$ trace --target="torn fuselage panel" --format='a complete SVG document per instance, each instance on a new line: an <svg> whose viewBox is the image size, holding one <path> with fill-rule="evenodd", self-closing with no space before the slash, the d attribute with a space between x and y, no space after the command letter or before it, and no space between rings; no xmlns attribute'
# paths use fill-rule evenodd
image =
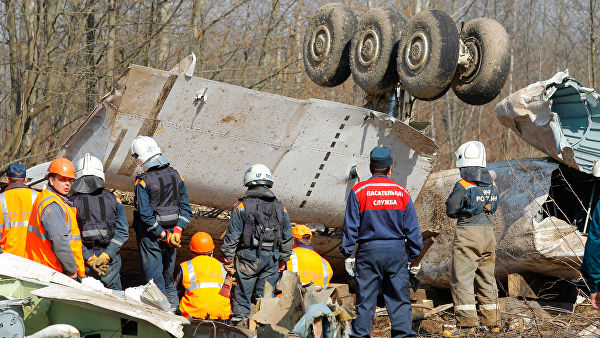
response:
<svg viewBox="0 0 600 338"><path fill-rule="evenodd" d="M130 144L137 135L151 136L157 141L165 157L185 179L188 194L192 203L228 210L245 191L242 180L244 170L255 163L262 163L271 169L274 179L273 191L286 207L293 221L324 224L331 227L342 227L346 198L353 185L369 177L369 153L374 146L390 146L395 161L392 180L403 184L415 199L432 168L431 160L438 147L433 141L413 128L388 115L363 108L317 99L299 100L190 76L174 71L163 71L132 64L117 81L112 92L104 97L85 122L63 146L58 155L76 161L87 153L99 158L104 164L107 187L131 192L136 175L141 171L130 155ZM356 167L357 176L349 178L350 169Z"/></svg>
<svg viewBox="0 0 600 338"><path fill-rule="evenodd" d="M600 95L592 89L585 87L580 83L569 76L567 72L558 72L551 79L534 83L510 95L497 104L494 109L497 118L502 124L511 129L532 146L564 164L583 172L600 176L600 118Z"/></svg>

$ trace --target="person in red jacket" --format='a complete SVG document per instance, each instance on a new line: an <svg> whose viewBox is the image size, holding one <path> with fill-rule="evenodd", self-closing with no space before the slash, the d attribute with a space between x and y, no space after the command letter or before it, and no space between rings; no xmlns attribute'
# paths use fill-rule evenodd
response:
<svg viewBox="0 0 600 338"><path fill-rule="evenodd" d="M390 148L376 147L370 152L370 170L373 175L370 179L356 184L348 195L340 251L347 259L347 266L355 265L355 275L357 283L356 318L352 322L352 330L351 337L370 337L372 324L379 292L382 291L391 322L391 336L416 336L412 329L412 313L408 287L409 277L408 263L418 257L423 247L422 239L414 206L409 193L403 186L391 180L393 161ZM358 247L354 259L355 243Z"/></svg>

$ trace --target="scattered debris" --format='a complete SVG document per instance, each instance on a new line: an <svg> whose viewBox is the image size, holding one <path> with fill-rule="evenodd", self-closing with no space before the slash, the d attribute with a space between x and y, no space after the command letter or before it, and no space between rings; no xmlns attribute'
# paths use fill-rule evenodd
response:
<svg viewBox="0 0 600 338"><path fill-rule="evenodd" d="M596 337L600 336L600 329L595 325L591 325L582 330L578 333L578 336L583 337Z"/></svg>
<svg viewBox="0 0 600 338"><path fill-rule="evenodd" d="M517 298L519 297L524 298L535 299L539 298L537 296L521 275L517 273L512 274L508 275L508 293L509 297L513 297Z"/></svg>
<svg viewBox="0 0 600 338"><path fill-rule="evenodd" d="M27 338L76 338L80 337L80 332L74 327L70 325L64 324L54 324L56 325L51 325L33 334L26 337Z"/></svg>
<svg viewBox="0 0 600 338"><path fill-rule="evenodd" d="M149 336L162 336L167 332L176 337L183 337L183 326L189 323L186 318L168 313L154 306L147 305L137 300L126 297L127 292L117 292L107 289L100 291L77 282L56 270L24 258L7 253L1 253L0 258L1 271L0 296L9 299L25 296L29 297L34 296L31 303L24 307L24 317L26 333L31 334L51 324L69 324L85 332L108 330L114 330L123 326L122 321L135 322L138 332L144 332ZM102 320L85 320L91 316L99 316L102 315ZM49 319L61 321L55 322Z"/></svg>
<svg viewBox="0 0 600 338"><path fill-rule="evenodd" d="M445 304L434 308L416 316L413 316L413 321L417 321L422 319L431 317L431 316L447 310L453 307L452 303L448 304Z"/></svg>
<svg viewBox="0 0 600 338"><path fill-rule="evenodd" d="M281 297L270 297L270 290L266 283L264 297L259 299L257 303L257 312L250 317L251 329L256 324L256 331L259 336L264 335L285 336L292 332L302 337L306 337L310 334L317 337L319 332L326 337L338 337L348 330L350 320L356 316L347 307L350 297L347 285L334 284L327 288L318 287L312 284L302 286L298 275L285 269L277 286L281 293Z"/></svg>
<svg viewBox="0 0 600 338"><path fill-rule="evenodd" d="M295 325L302 317L304 313L300 279L297 274L287 270L284 270L281 278L277 286L283 296L272 298L269 296L261 298L257 306L257 312L249 318L261 325L276 325L291 331ZM264 295L269 295L266 289Z"/></svg>
<svg viewBox="0 0 600 338"><path fill-rule="evenodd" d="M497 118L502 124L511 129L531 145L551 157L573 168L595 176L600 176L600 152L596 144L600 138L598 131L598 116L600 95L590 88L586 88L579 82L569 76L568 72L558 72L551 79L534 83L509 95L497 104L494 109Z"/></svg>

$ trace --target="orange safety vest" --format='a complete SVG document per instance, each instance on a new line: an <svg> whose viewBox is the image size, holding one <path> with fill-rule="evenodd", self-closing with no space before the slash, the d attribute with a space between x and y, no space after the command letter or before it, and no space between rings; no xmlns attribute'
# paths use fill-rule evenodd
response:
<svg viewBox="0 0 600 338"><path fill-rule="evenodd" d="M0 194L0 247L3 252L25 257L25 248L29 217L31 212L33 203L36 200L38 193L34 190L24 187L20 188L10 189Z"/></svg>
<svg viewBox="0 0 600 338"><path fill-rule="evenodd" d="M193 317L203 319L215 319L228 320L231 316L231 308L229 299L219 294L220 289L222 288L226 273L222 263L212 257L200 255L180 264L183 274L183 278L182 283L186 290L185 294L181 299L179 307L182 314L185 318Z"/></svg>
<svg viewBox="0 0 600 338"><path fill-rule="evenodd" d="M333 272L329 263L316 252L307 248L300 248L298 247L293 249L287 266L288 270L292 271L298 274L302 283L307 284L312 281L316 286L327 287L331 279Z"/></svg>
<svg viewBox="0 0 600 338"><path fill-rule="evenodd" d="M63 273L62 265L54 253L51 246L51 241L47 238L47 233L41 221L41 214L45 207L52 203L56 203L61 207L64 212L66 225L69 233L69 241L77 266L77 274L81 277L85 277L85 266L82 251L82 246L80 230L77 224L76 213L76 208L70 206L58 195L48 190L43 190L38 196L34 203L29 221L29 225L27 234L26 249L27 258L52 268Z"/></svg>

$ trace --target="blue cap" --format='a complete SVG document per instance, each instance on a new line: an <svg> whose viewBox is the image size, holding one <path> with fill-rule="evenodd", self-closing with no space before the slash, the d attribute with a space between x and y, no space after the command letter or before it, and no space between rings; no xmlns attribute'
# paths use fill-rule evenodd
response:
<svg viewBox="0 0 600 338"><path fill-rule="evenodd" d="M393 164L393 160L390 149L386 147L374 147L370 154L370 164L372 168L383 169L389 167Z"/></svg>
<svg viewBox="0 0 600 338"><path fill-rule="evenodd" d="M23 165L19 163L14 163L9 165L6 175L11 178L25 178L26 176L26 167Z"/></svg>

